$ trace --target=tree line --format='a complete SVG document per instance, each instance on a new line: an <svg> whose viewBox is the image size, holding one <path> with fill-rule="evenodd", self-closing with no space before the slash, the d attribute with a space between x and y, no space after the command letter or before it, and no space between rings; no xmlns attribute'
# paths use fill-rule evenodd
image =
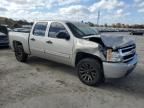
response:
<svg viewBox="0 0 144 108"><path fill-rule="evenodd" d="M144 29L144 24L132 24L134 25L126 24L119 23L108 25L109 24L98 25L91 22L88 22L86 23L93 27L107 27L120 28L131 28Z"/></svg>
<svg viewBox="0 0 144 108"><path fill-rule="evenodd" d="M0 17L0 25L4 25L9 27L10 28L19 28L23 26L24 25L31 25L34 23L30 22L29 22L25 20L15 20L8 18Z"/></svg>

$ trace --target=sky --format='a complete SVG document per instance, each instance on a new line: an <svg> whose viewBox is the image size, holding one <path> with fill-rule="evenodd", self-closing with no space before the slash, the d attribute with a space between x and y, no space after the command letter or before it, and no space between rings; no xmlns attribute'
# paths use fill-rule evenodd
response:
<svg viewBox="0 0 144 108"><path fill-rule="evenodd" d="M1 0L0 5L0 16L2 17L6 17L15 19L19 20L19 19L31 21L38 20L61 20L80 21L85 21L85 22L89 21L95 23L97 22L98 11L100 11L100 19L99 23L102 24L124 23L127 24L144 24L144 0Z"/></svg>

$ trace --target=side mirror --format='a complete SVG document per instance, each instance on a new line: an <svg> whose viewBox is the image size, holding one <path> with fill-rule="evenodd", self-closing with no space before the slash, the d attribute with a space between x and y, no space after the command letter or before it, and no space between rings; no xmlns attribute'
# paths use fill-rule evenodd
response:
<svg viewBox="0 0 144 108"><path fill-rule="evenodd" d="M63 32L59 32L56 37L60 39L64 39L69 40L70 38L70 37L67 33Z"/></svg>

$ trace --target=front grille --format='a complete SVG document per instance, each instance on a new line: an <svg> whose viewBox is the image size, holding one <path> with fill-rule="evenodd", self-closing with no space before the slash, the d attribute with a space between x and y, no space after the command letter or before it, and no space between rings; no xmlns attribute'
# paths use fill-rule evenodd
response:
<svg viewBox="0 0 144 108"><path fill-rule="evenodd" d="M122 49L122 53L128 52L136 48L136 46L134 45L130 45L126 47L123 47Z"/></svg>
<svg viewBox="0 0 144 108"><path fill-rule="evenodd" d="M134 52L133 54L127 55L123 57L123 59L127 59L132 58L135 54Z"/></svg>
<svg viewBox="0 0 144 108"><path fill-rule="evenodd" d="M126 63L127 63L134 59L136 52L136 46L137 45L133 44L125 47L120 48L119 50L121 55L123 59L123 62Z"/></svg>

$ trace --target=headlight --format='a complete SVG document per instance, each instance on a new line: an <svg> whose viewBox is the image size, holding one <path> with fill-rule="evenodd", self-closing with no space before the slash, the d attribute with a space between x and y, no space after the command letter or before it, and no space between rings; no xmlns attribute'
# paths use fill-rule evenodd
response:
<svg viewBox="0 0 144 108"><path fill-rule="evenodd" d="M108 49L107 52L107 61L114 62L121 62L122 61L122 57L120 56L119 52L113 52L112 49Z"/></svg>

